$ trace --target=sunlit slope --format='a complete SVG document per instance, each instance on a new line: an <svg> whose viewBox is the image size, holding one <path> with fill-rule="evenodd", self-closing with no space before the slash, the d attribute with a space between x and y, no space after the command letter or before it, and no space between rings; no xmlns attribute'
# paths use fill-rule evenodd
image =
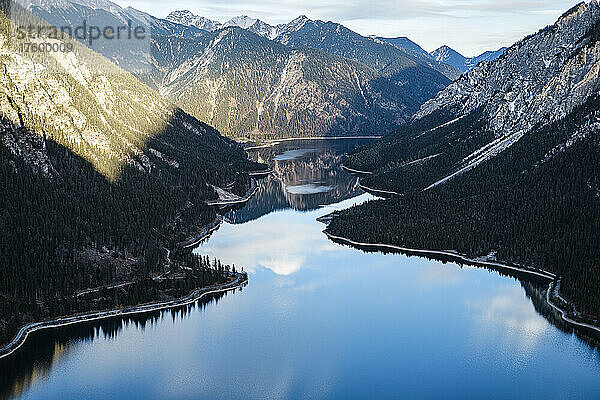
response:
<svg viewBox="0 0 600 400"><path fill-rule="evenodd" d="M3 13L0 17L0 60L3 70L0 76L0 107L2 114L13 122L45 135L90 162L96 170L111 180L116 180L123 166L142 152L148 139L163 132L176 111L173 105L127 72L121 69L108 60L68 37L61 39L28 36L22 40L17 37L18 28ZM20 50L21 43L64 43L73 46L73 52L58 51L29 53ZM25 11L17 18L18 6L11 4L9 17L19 19L19 25L25 22L38 26L46 24Z"/></svg>

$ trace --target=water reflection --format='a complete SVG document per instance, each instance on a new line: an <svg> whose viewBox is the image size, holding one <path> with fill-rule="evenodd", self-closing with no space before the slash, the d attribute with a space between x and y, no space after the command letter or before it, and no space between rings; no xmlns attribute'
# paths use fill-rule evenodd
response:
<svg viewBox="0 0 600 400"><path fill-rule="evenodd" d="M346 143L312 143L298 142L256 151L254 157L276 158L273 176L260 181L260 191L245 209L228 211L225 224L195 251L247 269L252 274L244 293L224 298L217 307L202 305L203 313L191 307L128 319L65 328L36 334L11 363L1 365L0 397L21 396L28 399L127 398L163 399L196 398L250 399L277 398L568 398L600 398L600 353L580 339L545 302L546 282L459 264L449 257L432 261L421 256L359 250L327 240L318 217L373 198L354 187L356 178L338 169ZM291 189L301 187L335 187L331 191Z"/></svg>
<svg viewBox="0 0 600 400"><path fill-rule="evenodd" d="M488 293L484 293L480 298L470 298L466 305L469 309L479 309L481 321L496 325L492 328L497 329L499 324L503 324L503 329L507 332L517 332L517 336L538 336L549 326L538 317L542 316L555 327L566 333L573 333L600 352L600 336L596 331L582 327L572 325L563 320L559 312L547 303L547 292L549 283L547 279L534 276L514 270L501 270L493 269L484 264L473 262L466 264L463 260L447 255L425 255L408 251L391 251L387 247L378 248L369 246L351 245L335 240L332 241L344 246L354 248L366 253L389 254L400 254L413 258L435 261L444 265L449 264L458 266L459 269L448 268L440 269L426 269L418 276L422 287L435 287L442 288L449 285L458 284L465 280L464 269L483 269L503 277L510 277L520 284L527 298L533 303L534 310L527 304L520 301L524 294L513 285L507 285L506 289L510 288L513 292L507 293L498 293L492 296ZM345 204L345 209L350 205Z"/></svg>
<svg viewBox="0 0 600 400"><path fill-rule="evenodd" d="M26 343L10 357L0 360L0 400L6 400L22 396L31 387L42 384L46 380L52 369L60 363L73 350L82 344L86 343L90 344L98 339L109 340L116 340L120 333L126 329L133 329L143 332L148 328L168 319L174 322L186 318L196 309L202 311L210 304L218 304L219 300L228 295L228 291L205 296L195 303L168 310L164 310L119 318L113 318L35 332L30 335ZM244 289L235 289L240 291Z"/></svg>
<svg viewBox="0 0 600 400"><path fill-rule="evenodd" d="M272 212L288 209L303 211L315 210L324 205L337 203L360 195L362 192L358 186L358 178L340 169L345 154L352 149L369 142L369 140L346 140L324 140L285 142L276 146L253 150L250 155L257 161L269 163L274 171L272 175L262 180L258 192L247 204L227 214L227 219L231 222L237 224L257 219Z"/></svg>

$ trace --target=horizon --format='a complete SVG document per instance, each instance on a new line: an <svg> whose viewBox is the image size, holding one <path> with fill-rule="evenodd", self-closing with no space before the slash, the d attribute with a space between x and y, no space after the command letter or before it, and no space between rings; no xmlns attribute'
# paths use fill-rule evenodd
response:
<svg viewBox="0 0 600 400"><path fill-rule="evenodd" d="M503 0L497 1L451 0L437 1L397 0L397 11L384 7L385 2L370 5L359 0L344 8L328 2L305 1L303 6L298 6L292 2L275 3L270 1L263 1L230 3L220 0L209 4L191 0L179 0L168 3L145 0L118 0L114 2L124 7L129 6L163 19L171 12L179 10L188 10L197 15L223 23L235 17L244 15L261 20L271 25L286 23L304 14L311 20L331 21L342 25L364 36L397 37L407 37L430 53L445 44L466 57L478 56L486 51L493 51L510 46L524 37L554 23L566 11L581 1L552 0L548 1L535 0L525 1Z"/></svg>

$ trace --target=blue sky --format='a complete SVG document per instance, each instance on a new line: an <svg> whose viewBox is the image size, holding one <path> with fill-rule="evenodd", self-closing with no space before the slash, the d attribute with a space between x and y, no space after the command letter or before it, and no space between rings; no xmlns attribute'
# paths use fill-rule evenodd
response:
<svg viewBox="0 0 600 400"><path fill-rule="evenodd" d="M329 20L340 23L364 35L376 34L382 36L407 36L429 51L446 43L467 56L475 55L487 50L509 45L526 35L554 22L565 11L579 1L551 0L347 0L253 0L249 1L233 0L179 0L163 1L141 0L114 0L121 5L128 5L164 18L171 10L188 9L199 15L223 22L236 15L248 15L272 24L287 22L303 13L312 19Z"/></svg>

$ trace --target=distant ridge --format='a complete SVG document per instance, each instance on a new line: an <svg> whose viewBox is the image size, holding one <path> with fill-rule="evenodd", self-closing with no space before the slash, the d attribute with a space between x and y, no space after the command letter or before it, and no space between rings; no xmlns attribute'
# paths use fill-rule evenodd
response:
<svg viewBox="0 0 600 400"><path fill-rule="evenodd" d="M507 49L507 47L502 47L501 49L494 51L486 51L478 56L469 58L464 56L460 53L448 46L442 46L431 53L432 56L439 62L451 65L457 68L464 73L469 71L482 62L488 61L492 61L501 56Z"/></svg>

